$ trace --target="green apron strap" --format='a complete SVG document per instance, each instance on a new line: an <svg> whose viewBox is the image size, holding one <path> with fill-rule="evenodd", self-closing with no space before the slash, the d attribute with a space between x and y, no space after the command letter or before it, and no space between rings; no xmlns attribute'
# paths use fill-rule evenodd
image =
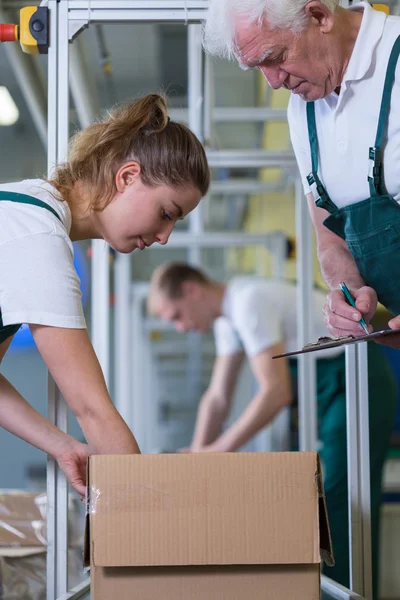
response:
<svg viewBox="0 0 400 600"><path fill-rule="evenodd" d="M316 205L321 208L323 208L332 214L337 211L337 208L330 198L318 175L318 141L315 114L315 106L314 102L307 102L306 105L307 121L312 167L312 172L306 177L314 196Z"/></svg>
<svg viewBox="0 0 400 600"><path fill-rule="evenodd" d="M50 206L44 202L28 195L12 192L0 191L0 201L8 201L12 202L32 205L40 207L48 210L53 214L61 221L61 218L57 212Z"/></svg>
<svg viewBox="0 0 400 600"><path fill-rule="evenodd" d="M382 195L382 156L381 149L383 138L386 128L390 106L393 86L398 59L400 55L400 35L394 43L389 59L386 74L380 110L376 137L375 146L369 149L370 168L368 178L371 196Z"/></svg>

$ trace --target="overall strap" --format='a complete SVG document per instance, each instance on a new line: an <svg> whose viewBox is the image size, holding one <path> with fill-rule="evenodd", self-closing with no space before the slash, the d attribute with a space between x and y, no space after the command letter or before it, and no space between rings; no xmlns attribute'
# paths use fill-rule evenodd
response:
<svg viewBox="0 0 400 600"><path fill-rule="evenodd" d="M32 205L37 206L43 208L47 210L53 214L61 221L61 217L59 215L53 208L44 202L31 196L14 192L0 191L0 201L8 201L12 202Z"/></svg>
<svg viewBox="0 0 400 600"><path fill-rule="evenodd" d="M318 175L318 141L315 114L315 106L314 102L307 102L306 107L308 131L312 166L312 172L306 177L314 196L316 205L321 208L328 210L331 214L337 210L337 208L330 198Z"/></svg>
<svg viewBox="0 0 400 600"><path fill-rule="evenodd" d="M386 74L379 116L378 125L374 147L369 148L369 154L370 166L368 178L371 196L382 195L383 174L382 161L382 152L381 148L384 135L386 129L391 100L393 86L398 59L400 55L400 35L394 43L389 59Z"/></svg>

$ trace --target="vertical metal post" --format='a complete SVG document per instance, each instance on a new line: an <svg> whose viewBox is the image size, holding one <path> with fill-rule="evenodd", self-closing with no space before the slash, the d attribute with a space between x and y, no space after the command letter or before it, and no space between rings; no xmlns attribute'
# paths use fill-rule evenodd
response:
<svg viewBox="0 0 400 600"><path fill-rule="evenodd" d="M117 254L115 261L115 296L116 300L115 305L115 404L117 409L130 428L133 429L132 414L132 367L131 363L132 357L132 353L131 338L132 334L131 327L131 289L130 256L125 254Z"/></svg>
<svg viewBox="0 0 400 600"><path fill-rule="evenodd" d="M358 410L357 403L358 395L357 376L357 345L346 347L346 406L348 487L349 550L350 589L362 595L362 574L363 570L362 559L362 539L360 489L359 466L360 460Z"/></svg>
<svg viewBox="0 0 400 600"><path fill-rule="evenodd" d="M110 289L110 268L109 264L110 256L109 246L104 240L93 240L91 245L92 251L91 286L92 291L91 298L91 335L92 343L102 369L107 386L109 384L109 354L110 332L110 311L109 307Z"/></svg>
<svg viewBox="0 0 400 600"><path fill-rule="evenodd" d="M203 54L201 42L201 25L188 25L188 123L189 127L202 143L204 139L203 117L204 115L204 107L203 84L204 80L203 65ZM196 236L203 232L203 224L202 203L190 214L189 227L190 232ZM189 259L192 264L201 265L201 247L193 245L189 250Z"/></svg>
<svg viewBox="0 0 400 600"><path fill-rule="evenodd" d="M298 344L300 348L314 339L313 314L313 286L314 282L313 273L313 233L306 200L303 191L300 178L297 178L295 185L296 220L297 258L297 312L298 316L297 325ZM316 361L313 353L300 355L298 360L299 437L300 451L315 451L317 446L317 413L316 390Z"/></svg>
<svg viewBox="0 0 400 600"><path fill-rule="evenodd" d="M158 408L153 401L156 396L153 392L153 384L151 369L151 358L149 344L149 332L143 327L143 303L148 294L148 284L134 283L131 287L131 295L130 308L132 316L130 325L132 362L130 366L131 383L132 389L130 412L134 426L135 436L143 453L151 453L154 449L153 441L157 434L158 414Z"/></svg>
<svg viewBox="0 0 400 600"><path fill-rule="evenodd" d="M370 470L369 403L368 368L368 348L367 343L358 344L357 370L358 384L358 416L360 432L360 481L362 517L363 547L363 566L364 570L363 577L363 596L368 600L372 600L373 596L372 576L371 541L371 499Z"/></svg>
<svg viewBox="0 0 400 600"><path fill-rule="evenodd" d="M69 61L68 34L68 0L61 3L54 0L49 0L51 41L48 60L48 170L49 176L57 163L65 160L68 145L69 105L68 80ZM47 600L51 600L67 592L68 566L68 485L65 477L52 457L48 457L47 472L47 534L48 538L47 555ZM68 431L68 414L66 404L53 380L49 374L48 391L48 417L61 431Z"/></svg>
<svg viewBox="0 0 400 600"><path fill-rule="evenodd" d="M347 422L347 449L349 520L349 527L350 589L368 600L372 600L371 530L370 489L369 419L367 343L346 347L346 390Z"/></svg>
<svg viewBox="0 0 400 600"><path fill-rule="evenodd" d="M213 114L215 103L214 74L214 69L213 58L209 53L204 56L205 64L204 98L204 128L203 135L205 143L212 145L213 137Z"/></svg>
<svg viewBox="0 0 400 600"><path fill-rule="evenodd" d="M193 24L188 26L188 126L202 143L204 140L204 54L202 49L201 36L202 25ZM186 385L191 387L195 386L199 388L202 367L201 340L200 333L190 332L188 336L188 363ZM204 230L204 219L203 202L189 216L189 230L194 236L192 244L188 249L188 259L191 264L200 266L202 262L202 256L201 247L194 241Z"/></svg>

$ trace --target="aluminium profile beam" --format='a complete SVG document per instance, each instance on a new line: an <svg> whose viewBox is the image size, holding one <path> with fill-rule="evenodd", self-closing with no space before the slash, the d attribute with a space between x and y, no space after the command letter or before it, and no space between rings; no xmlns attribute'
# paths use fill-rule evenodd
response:
<svg viewBox="0 0 400 600"><path fill-rule="evenodd" d="M90 580L86 580L81 583L75 587L69 592L61 596L56 600L86 600L90 591Z"/></svg>
<svg viewBox="0 0 400 600"><path fill-rule="evenodd" d="M207 156L210 168L256 168L275 167L279 168L296 167L297 165L295 157L291 150L285 151L273 151L261 150L207 150Z"/></svg>
<svg viewBox="0 0 400 600"><path fill-rule="evenodd" d="M212 121L218 123L256 122L277 121L287 121L287 113L286 109L277 109L266 107L215 107L212 111ZM181 108L170 108L169 112L171 119L184 123L188 123L188 113L187 109Z"/></svg>
<svg viewBox="0 0 400 600"><path fill-rule="evenodd" d="M321 576L321 589L323 593L322 596L323 600L364 600L364 598L358 594L349 590L340 584L325 576Z"/></svg>
<svg viewBox="0 0 400 600"><path fill-rule="evenodd" d="M80 21L83 27L91 22L95 23L114 22L149 22L153 23L162 22L200 23L204 20L208 7L208 0L111 0L69 0L69 21Z"/></svg>
<svg viewBox="0 0 400 600"><path fill-rule="evenodd" d="M68 35L67 4L49 0L50 14L50 25L52 33L48 56L48 173L50 177L56 164L63 162L67 156L68 142L69 84L67 75L69 70ZM47 584L46 594L47 600L53 600L67 592L68 562L68 487L66 478L53 457L48 456L47 467ZM68 415L67 406L50 373L48 379L48 419L62 431L68 432Z"/></svg>
<svg viewBox="0 0 400 600"><path fill-rule="evenodd" d="M188 39L187 43L188 63L188 110L189 126L191 130L203 144L204 140L204 58L201 41L202 29L201 25L191 23L188 27ZM195 237L203 234L204 228L204 212L203 205L201 202L191 213L189 219L189 228L191 235ZM188 258L190 263L199 267L201 266L201 252L199 246L188 244ZM198 344L193 344L197 347Z"/></svg>
<svg viewBox="0 0 400 600"><path fill-rule="evenodd" d="M314 295L313 288L314 274L312 225L300 178L298 176L295 186L296 233L297 247L296 269L297 279L297 309L299 317L297 324L297 344L300 349L314 337ZM303 354L298 357L298 366L299 370L298 379L299 431L299 451L316 451L318 435L317 426L317 389L316 358L314 353Z"/></svg>
<svg viewBox="0 0 400 600"><path fill-rule="evenodd" d="M284 190L287 186L284 182L273 183L265 182L255 179L237 179L236 178L224 180L212 181L210 186L209 195L229 195L236 196L242 194L251 194L275 192Z"/></svg>
<svg viewBox="0 0 400 600"><path fill-rule="evenodd" d="M278 232L259 234L236 232L205 232L197 235L190 232L173 232L170 237L168 243L169 248L186 248L189 246L196 246L202 248L219 248L242 247L261 245L267 248L275 244L277 236L284 236L284 233ZM151 249L164 249L164 245L154 245Z"/></svg>

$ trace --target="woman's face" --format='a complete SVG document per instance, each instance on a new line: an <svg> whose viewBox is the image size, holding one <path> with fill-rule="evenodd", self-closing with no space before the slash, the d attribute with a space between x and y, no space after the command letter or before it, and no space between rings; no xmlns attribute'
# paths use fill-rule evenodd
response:
<svg viewBox="0 0 400 600"><path fill-rule="evenodd" d="M124 164L119 170L116 176L116 184L117 192L112 200L103 211L92 213L92 219L96 229L101 237L115 250L122 253L129 253L138 248L142 250L156 242L162 245L166 244L177 220L182 219L198 205L201 199L201 192L194 187L190 186L177 189L165 185L150 187L143 184L140 175L141 169L139 164L134 162Z"/></svg>

